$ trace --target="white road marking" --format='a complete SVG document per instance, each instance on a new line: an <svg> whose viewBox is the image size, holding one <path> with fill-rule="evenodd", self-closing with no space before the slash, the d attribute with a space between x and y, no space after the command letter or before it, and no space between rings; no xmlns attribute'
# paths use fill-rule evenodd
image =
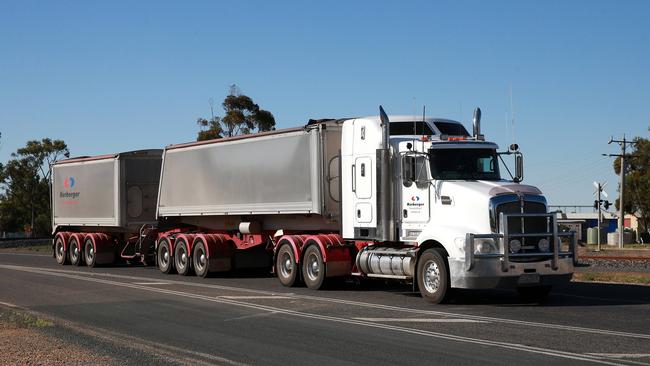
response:
<svg viewBox="0 0 650 366"><path fill-rule="evenodd" d="M11 308L17 308L17 306L13 304L6 302L0 302L0 306L1 305Z"/></svg>
<svg viewBox="0 0 650 366"><path fill-rule="evenodd" d="M31 267L0 265L1 268L14 270L50 276L54 276L135 289L177 296L258 310L263 310L304 318L362 326L440 339L450 341L496 347L517 351L532 353L561 358L577 360L609 365L621 365L619 363L587 355L519 344L460 336L456 335L383 324L325 315L309 313L294 310L261 305L226 299L160 288L135 285L128 283L55 272Z"/></svg>
<svg viewBox="0 0 650 366"><path fill-rule="evenodd" d="M588 355L603 357L614 358L650 358L650 353L585 353Z"/></svg>
<svg viewBox="0 0 650 366"><path fill-rule="evenodd" d="M633 338L650 339L650 334L635 333L593 328L582 327L549 323L543 323L502 318L455 313L432 310L427 310L407 308L396 306L316 296L291 294L221 285L190 282L188 281L169 280L168 282L172 284L188 286L258 294L273 296L290 296L291 298L321 302L328 302L347 305L417 314L418 316L427 315L442 317L449 317L474 320L495 323L500 323L517 325L538 328L544 328L603 335L619 336ZM38 267L7 265L0 265L0 268L13 269L27 271L31 269L56 273L66 273L78 275L87 275L92 277L101 276L112 278L135 280L142 280L143 277L94 272L83 272L72 270L42 269Z"/></svg>
<svg viewBox="0 0 650 366"><path fill-rule="evenodd" d="M293 297L287 296L272 296L274 295L268 296L227 296L223 295L225 296L218 296L219 298L236 300L238 299L242 300L251 299L290 299Z"/></svg>
<svg viewBox="0 0 650 366"><path fill-rule="evenodd" d="M265 311L261 313L260 313L232 318L225 319L224 322L240 320L255 318L272 316L273 315L277 314L279 312L271 312Z"/></svg>
<svg viewBox="0 0 650 366"><path fill-rule="evenodd" d="M403 322L426 323L485 323L484 321L480 321L468 319L448 318L353 318L353 319L372 322Z"/></svg>
<svg viewBox="0 0 650 366"><path fill-rule="evenodd" d="M167 282L132 282L132 284L139 285L168 285L172 283Z"/></svg>
<svg viewBox="0 0 650 366"><path fill-rule="evenodd" d="M650 366L650 363L633 360L629 358L641 358L650 357L650 354L631 354L599 353L585 353L586 355L590 355L595 357L599 357L605 359L615 360L621 362L619 361L623 361L627 364L646 366Z"/></svg>

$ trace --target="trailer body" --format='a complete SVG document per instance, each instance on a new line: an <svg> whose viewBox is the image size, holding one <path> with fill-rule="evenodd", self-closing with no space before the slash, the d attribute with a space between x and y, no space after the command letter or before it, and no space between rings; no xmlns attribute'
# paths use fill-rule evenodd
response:
<svg viewBox="0 0 650 366"><path fill-rule="evenodd" d="M85 228L92 231L98 227L117 232L129 232L142 225L156 223L155 211L161 161L162 150L142 150L89 158L78 158L59 161L52 167L52 190L53 228L56 233L61 227Z"/></svg>
<svg viewBox="0 0 650 366"><path fill-rule="evenodd" d="M164 219L216 229L236 229L241 222L256 222L264 230L282 229L286 230L303 229L309 224L313 229L336 230L340 227L340 189L338 161L341 139L341 129L336 123L315 125L307 128L278 131L241 138L234 138L168 146L164 152L158 199L157 215Z"/></svg>

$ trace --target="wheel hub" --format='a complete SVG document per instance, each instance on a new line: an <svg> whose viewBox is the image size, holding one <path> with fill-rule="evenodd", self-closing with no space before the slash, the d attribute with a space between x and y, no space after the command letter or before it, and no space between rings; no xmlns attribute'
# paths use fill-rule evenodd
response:
<svg viewBox="0 0 650 366"><path fill-rule="evenodd" d="M293 269L293 261L291 260L291 256L287 253L282 254L282 259L280 269L281 275L286 278L291 276Z"/></svg>
<svg viewBox="0 0 650 366"><path fill-rule="evenodd" d="M201 254L200 257L200 263L201 265L205 265L206 263L206 258L205 254Z"/></svg>
<svg viewBox="0 0 650 366"><path fill-rule="evenodd" d="M438 266L436 262L430 261L432 262L427 263L423 274L424 285L427 291L431 293L435 293L439 289L440 285L440 271Z"/></svg>
<svg viewBox="0 0 650 366"><path fill-rule="evenodd" d="M315 255L311 254L309 258L308 269L308 274L311 279L314 280L318 278L320 266L318 260Z"/></svg>

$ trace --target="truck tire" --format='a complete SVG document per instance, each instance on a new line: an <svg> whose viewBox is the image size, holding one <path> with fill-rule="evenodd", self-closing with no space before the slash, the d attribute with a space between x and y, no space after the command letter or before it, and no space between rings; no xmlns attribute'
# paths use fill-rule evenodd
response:
<svg viewBox="0 0 650 366"><path fill-rule="evenodd" d="M161 238L158 244L157 256L157 260L158 266L161 272L168 274L172 272L174 267L173 264L173 257L170 248L169 241L165 238Z"/></svg>
<svg viewBox="0 0 650 366"><path fill-rule="evenodd" d="M432 303L440 303L444 301L449 291L450 285L448 267L446 261L442 254L437 249L426 249L421 255L418 262L416 274L418 287L423 298Z"/></svg>
<svg viewBox="0 0 650 366"><path fill-rule="evenodd" d="M54 252L57 263L61 264L62 265L69 263L68 256L64 246L63 238L61 236L57 236L54 243Z"/></svg>
<svg viewBox="0 0 650 366"><path fill-rule="evenodd" d="M69 253L70 263L73 265L78 266L82 265L82 253L83 253L77 240L76 237L72 236L71 238L70 236L69 247Z"/></svg>
<svg viewBox="0 0 650 366"><path fill-rule="evenodd" d="M192 260L193 265L196 275L204 278L209 275L210 263L210 258L208 258L206 250L205 245L202 240L196 243L193 251Z"/></svg>
<svg viewBox="0 0 650 366"><path fill-rule="evenodd" d="M84 258L85 262L88 267L95 267L96 265L96 252L92 241L89 237L85 242L84 249L83 254L84 252Z"/></svg>
<svg viewBox="0 0 650 366"><path fill-rule="evenodd" d="M174 251L174 262L176 270L179 275L187 276L190 272L191 266L191 258L188 252L187 246L184 240L177 240L176 245Z"/></svg>
<svg viewBox="0 0 650 366"><path fill-rule="evenodd" d="M298 274L299 270L295 258L293 250L290 244L282 244L279 249L276 256L275 270L280 281L284 286L291 287L298 285Z"/></svg>
<svg viewBox="0 0 650 366"><path fill-rule="evenodd" d="M320 249L315 245L309 245L307 248L303 257L302 272L304 281L308 288L316 290L322 288L325 282L326 273L326 269Z"/></svg>
<svg viewBox="0 0 650 366"><path fill-rule="evenodd" d="M549 294L552 289L552 286L535 286L531 287L518 287L517 291L521 299L527 302L541 302L545 300Z"/></svg>

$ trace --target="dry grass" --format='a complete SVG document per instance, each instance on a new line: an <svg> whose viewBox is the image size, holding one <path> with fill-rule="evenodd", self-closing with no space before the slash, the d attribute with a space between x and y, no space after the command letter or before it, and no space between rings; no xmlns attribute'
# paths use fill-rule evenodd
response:
<svg viewBox="0 0 650 366"><path fill-rule="evenodd" d="M589 282L607 282L616 283L637 284L650 285L650 273L624 272L578 272L574 274L573 279L574 281Z"/></svg>

